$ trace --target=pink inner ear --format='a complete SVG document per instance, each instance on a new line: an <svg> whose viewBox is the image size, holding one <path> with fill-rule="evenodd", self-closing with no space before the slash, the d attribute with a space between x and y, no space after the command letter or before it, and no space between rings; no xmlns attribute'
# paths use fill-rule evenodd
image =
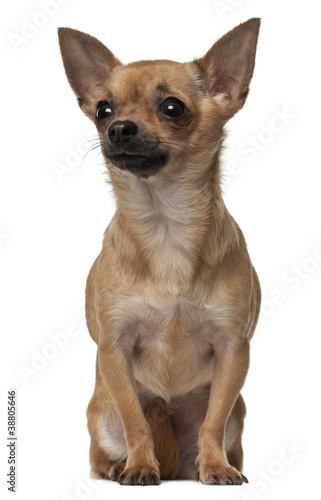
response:
<svg viewBox="0 0 321 500"><path fill-rule="evenodd" d="M218 94L223 94L230 99L232 99L237 93L237 89L240 88L241 84L241 80L232 75L225 74L221 74L217 79L213 89L214 96Z"/></svg>
<svg viewBox="0 0 321 500"><path fill-rule="evenodd" d="M248 77L251 56L248 45L246 44L239 48L233 47L234 51L238 50L236 55L228 51L222 53L220 59L215 62L221 69L213 89L215 94L222 93L229 95L232 100L236 100L240 98L242 94L246 89Z"/></svg>
<svg viewBox="0 0 321 500"><path fill-rule="evenodd" d="M206 75L207 85L210 91L219 105L226 108L229 115L233 114L243 106L249 90L249 84L253 73L255 58L257 40L260 23L258 19L252 19L235 28L224 36L217 42L213 46L202 59L198 60L198 63Z"/></svg>

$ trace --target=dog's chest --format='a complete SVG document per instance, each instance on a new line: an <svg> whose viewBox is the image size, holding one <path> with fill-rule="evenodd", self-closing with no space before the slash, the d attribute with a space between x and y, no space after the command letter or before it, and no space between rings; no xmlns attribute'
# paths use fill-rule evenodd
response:
<svg viewBox="0 0 321 500"><path fill-rule="evenodd" d="M131 204L131 212L135 221L133 229L135 237L139 241L149 265L150 272L156 283L165 282L174 292L178 279L190 279L194 271L195 250L201 237L204 215L202 211L203 196L202 201L198 203L197 210L191 201L194 195L189 184L183 183L179 185L173 183L166 177L158 176L147 181L142 179L136 185L132 185L133 193Z"/></svg>
<svg viewBox="0 0 321 500"><path fill-rule="evenodd" d="M146 284L145 295L126 297L116 306L117 314L121 311L122 333L121 343L127 347L130 354L133 348L133 367L135 378L143 387L168 400L210 383L213 378L215 338L220 338L225 333L224 324L229 308L206 303L200 299L194 301L182 291L189 288L195 271L195 255L202 233L202 218L201 201L197 208L191 203L192 195L189 185L172 185L167 178L158 177L147 182L143 180L133 187L131 207L135 222L135 237L148 257L148 267L150 275L150 282ZM175 296L181 299L175 300Z"/></svg>
<svg viewBox="0 0 321 500"><path fill-rule="evenodd" d="M135 377L142 386L156 394L161 396L168 400L175 396L183 394L210 383L213 377L214 361L214 345L223 335L222 315L226 315L226 310L220 311L214 306L208 306L204 304L194 304L185 300L170 304L154 304L141 300L140 304L136 301L135 318L129 331L135 334L135 343L133 347L133 365Z"/></svg>

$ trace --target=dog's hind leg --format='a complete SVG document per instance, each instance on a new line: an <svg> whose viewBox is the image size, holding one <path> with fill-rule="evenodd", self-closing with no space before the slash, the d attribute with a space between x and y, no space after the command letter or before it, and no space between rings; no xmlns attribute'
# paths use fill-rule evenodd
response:
<svg viewBox="0 0 321 500"><path fill-rule="evenodd" d="M91 477L99 479L108 479L117 480L120 475L125 468L127 453L127 448L122 423L118 414L115 409L111 399L102 383L101 377L97 368L96 383L95 390L87 410L88 429L91 437L90 453Z"/></svg>
<svg viewBox="0 0 321 500"><path fill-rule="evenodd" d="M155 397L149 406L145 416L151 428L155 449L155 454L160 466L160 477L163 479L175 479L178 475L180 468L180 455L177 441L174 436L170 421L168 416L166 404L165 400L160 397Z"/></svg>

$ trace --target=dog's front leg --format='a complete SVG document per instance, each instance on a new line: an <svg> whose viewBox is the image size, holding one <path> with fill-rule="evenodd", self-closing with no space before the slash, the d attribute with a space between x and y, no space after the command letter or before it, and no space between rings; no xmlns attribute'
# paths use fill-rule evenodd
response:
<svg viewBox="0 0 321 500"><path fill-rule="evenodd" d="M203 484L241 484L246 479L234 468L229 465L224 445L226 423L236 400L244 383L249 364L249 342L245 340L239 345L235 346L220 346L215 349L215 365L213 377L211 385L208 409L205 419L200 430L198 442L199 452L196 462L197 471L200 479Z"/></svg>
<svg viewBox="0 0 321 500"><path fill-rule="evenodd" d="M132 372L132 361L131 353L125 352L119 347L116 347L109 334L108 336L109 340L101 343L98 348L98 357L99 369L105 386L114 401L116 407L123 424L127 446L128 454L125 468L118 480L122 484L160 484L160 478L158 464L154 452L154 447L151 430L140 405L134 385L135 384Z"/></svg>

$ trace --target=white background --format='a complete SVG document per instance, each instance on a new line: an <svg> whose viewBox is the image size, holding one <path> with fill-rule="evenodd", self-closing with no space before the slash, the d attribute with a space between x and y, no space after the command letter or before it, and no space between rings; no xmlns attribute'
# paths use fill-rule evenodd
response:
<svg viewBox="0 0 321 500"><path fill-rule="evenodd" d="M18 447L18 478L16 499L68 499L143 498L193 494L232 500L301 498L314 497L319 487L320 431L319 388L321 236L320 165L320 33L317 1L237 0L164 0L156 2L138 0L102 1L21 0L7 3L1 14L2 43L0 244L1 274L1 373L0 482L2 491L11 498L13 494L6 491L7 456L6 441L6 393L11 388L17 389ZM245 234L252 259L260 278L263 295L261 322L252 341L251 367L243 393L248 409L244 438L245 460L244 472L250 480L249 486L213 488L191 481L164 482L158 488L126 488L110 481L88 481L89 471L88 457L89 441L84 414L94 386L95 345L87 333L83 312L85 281L90 267L100 250L103 233L114 211L113 198L106 183L102 159L97 150L84 157L90 145L86 140L94 134L93 125L81 114L65 76L58 48L56 26L69 26L99 37L124 63L139 59L162 58L186 61L203 54L225 32L252 17L262 17L256 67L246 107L231 121L224 162L224 188L226 204ZM60 340L60 347L54 347L54 339ZM50 2L51 14L45 14Z"/></svg>

